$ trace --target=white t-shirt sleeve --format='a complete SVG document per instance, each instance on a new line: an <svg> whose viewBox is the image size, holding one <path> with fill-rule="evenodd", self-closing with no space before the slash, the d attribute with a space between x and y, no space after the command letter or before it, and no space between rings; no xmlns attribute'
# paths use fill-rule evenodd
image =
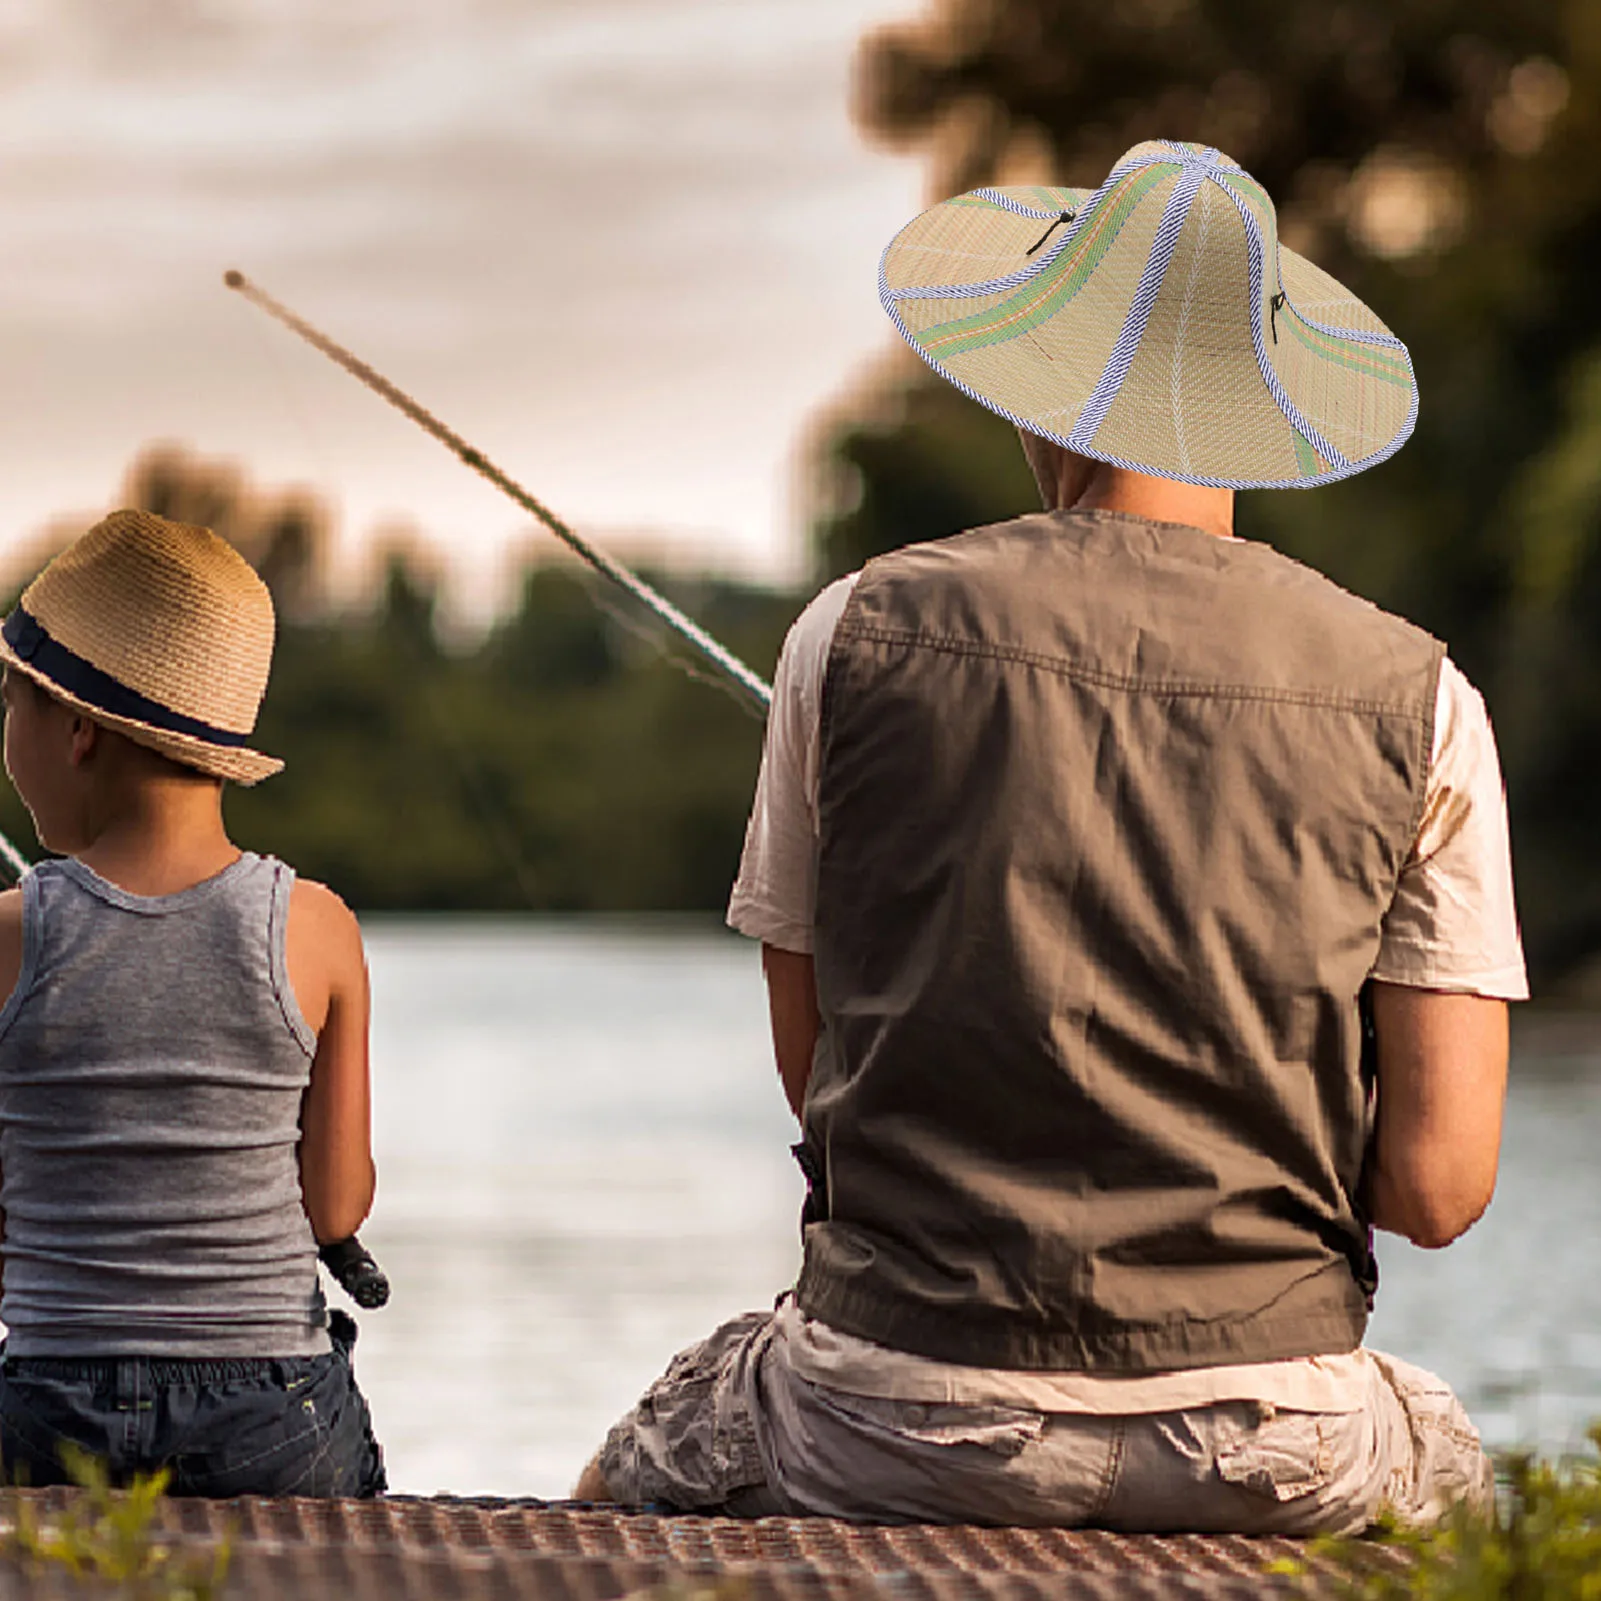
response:
<svg viewBox="0 0 1601 1601"><path fill-rule="evenodd" d="M1483 699L1448 658L1442 664L1437 697L1433 753L1420 829L1384 921L1374 977L1390 983L1512 1000L1526 999L1529 995L1515 905L1505 795L1494 736Z"/></svg>
<svg viewBox="0 0 1601 1601"><path fill-rule="evenodd" d="M727 912L727 923L741 933L791 952L809 953L813 950L821 699L831 640L858 576L853 573L830 584L801 613L787 635L776 669L761 766L738 874Z"/></svg>

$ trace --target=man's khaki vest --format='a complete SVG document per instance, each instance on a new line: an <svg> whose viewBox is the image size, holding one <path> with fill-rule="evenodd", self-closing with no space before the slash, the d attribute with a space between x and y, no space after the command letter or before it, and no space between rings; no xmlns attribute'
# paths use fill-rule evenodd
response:
<svg viewBox="0 0 1601 1601"><path fill-rule="evenodd" d="M1370 1120L1356 997L1378 954L1381 924L1420 822L1442 648L1436 641L1264 546L1109 513L1049 513L894 552L867 565L834 635L822 701L816 967L822 1027L805 1113L806 1144L825 1168L824 1221L809 1226L798 1298L804 1312L871 1341L950 1362L1025 1369L1162 1370L1344 1351L1361 1342L1372 1264L1357 1194Z"/></svg>

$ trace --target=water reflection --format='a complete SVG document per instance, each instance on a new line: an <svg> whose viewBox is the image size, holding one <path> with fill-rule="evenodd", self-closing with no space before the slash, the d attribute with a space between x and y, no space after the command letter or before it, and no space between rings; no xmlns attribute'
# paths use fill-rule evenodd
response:
<svg viewBox="0 0 1601 1601"><path fill-rule="evenodd" d="M381 1169L380 1209L366 1234L396 1285L391 1307L365 1318L357 1363L388 1449L396 1490L563 1495L607 1426L676 1349L734 1311L765 1304L794 1274L800 1185L785 1151L792 1132L771 1069L756 952L708 924L381 922L369 928L375 995L376 1133ZM1383 1283L1371 1340L1439 1372L1458 1386L1492 1443L1571 1448L1601 1409L1601 1193L1590 1150L1601 1119L1601 1019L1520 1019L1500 1192L1486 1220L1450 1251L1426 1254L1387 1238L1381 1248Z"/></svg>
<svg viewBox="0 0 1601 1601"><path fill-rule="evenodd" d="M1551 1451L1577 1449L1591 1420L1601 1418L1601 1191L1595 1163L1595 1135L1601 1127L1601 1017L1545 1017L1531 1012L1515 1017L1513 1079L1508 1103L1500 1184L1490 1211L1475 1229L1444 1253L1423 1252L1387 1237L1380 1249L1382 1283L1371 1339L1434 1368L1456 1384L1488 1441L1497 1445L1534 1444Z"/></svg>

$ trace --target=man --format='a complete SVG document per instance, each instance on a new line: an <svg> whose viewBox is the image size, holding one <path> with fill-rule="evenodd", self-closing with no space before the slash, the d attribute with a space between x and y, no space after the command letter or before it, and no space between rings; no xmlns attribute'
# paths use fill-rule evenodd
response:
<svg viewBox="0 0 1601 1601"><path fill-rule="evenodd" d="M1154 142L1129 151L1099 190L981 190L925 212L887 250L880 289L899 330L939 372L1019 425L1046 513L892 553L823 591L786 641L731 923L762 941L778 1065L813 1177L801 1278L775 1312L738 1319L684 1354L610 1435L579 1493L750 1513L1284 1533L1360 1530L1384 1505L1415 1524L1489 1491L1479 1438L1445 1384L1361 1343L1375 1282L1371 1227L1442 1247L1480 1216L1494 1188L1507 1057L1506 1001L1526 995L1496 751L1481 701L1431 638L1231 530L1235 488L1316 485L1381 461L1411 432L1416 394L1406 349L1344 288L1277 243L1272 203L1248 175L1210 148ZM1364 1057L1359 996L1370 993L1376 1060Z"/></svg>

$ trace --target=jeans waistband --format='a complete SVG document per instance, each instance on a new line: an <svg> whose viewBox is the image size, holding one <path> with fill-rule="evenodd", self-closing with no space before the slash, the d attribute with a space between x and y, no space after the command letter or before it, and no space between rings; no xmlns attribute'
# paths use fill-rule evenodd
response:
<svg viewBox="0 0 1601 1601"><path fill-rule="evenodd" d="M311 1357L221 1358L119 1357L5 1357L0 1366L7 1375L112 1385L133 1366L153 1384L202 1385L270 1378L303 1371L306 1365L320 1359Z"/></svg>

